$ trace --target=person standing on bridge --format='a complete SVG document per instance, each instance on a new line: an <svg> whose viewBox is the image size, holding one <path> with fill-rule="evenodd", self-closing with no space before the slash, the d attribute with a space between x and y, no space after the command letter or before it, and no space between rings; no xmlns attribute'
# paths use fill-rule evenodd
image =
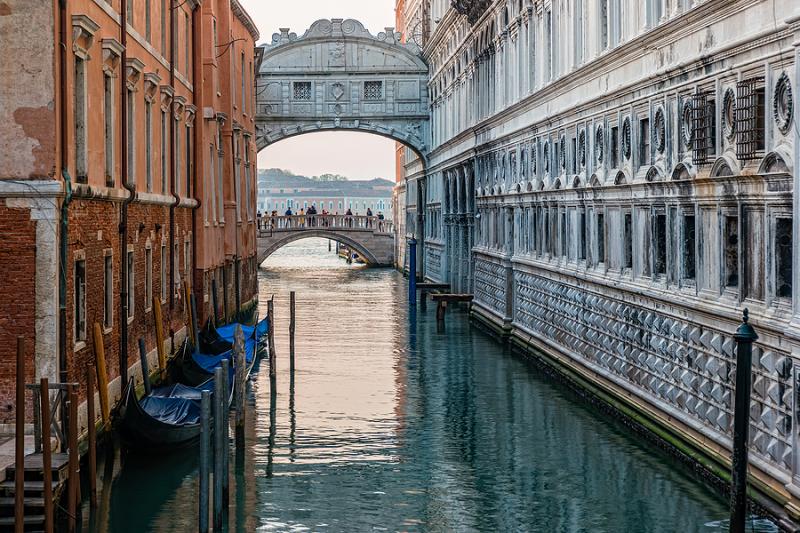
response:
<svg viewBox="0 0 800 533"><path fill-rule="evenodd" d="M372 226L372 221L373 213L369 207L368 206L366 214L367 218L366 223L367 228L371 228Z"/></svg>
<svg viewBox="0 0 800 533"><path fill-rule="evenodd" d="M289 228L291 225L291 219L289 218L288 219L284 219L282 225L281 223L282 228ZM291 206L286 209L284 216L285 215L286 217L290 217L294 216L292 211Z"/></svg>
<svg viewBox="0 0 800 533"><path fill-rule="evenodd" d="M347 226L352 227L352 218L353 214L351 209L349 208L348 208L345 214Z"/></svg>
<svg viewBox="0 0 800 533"><path fill-rule="evenodd" d="M297 227L304 227L305 225L305 211L302 207L299 212L299 216L298 221L299 226Z"/></svg>
<svg viewBox="0 0 800 533"><path fill-rule="evenodd" d="M316 208L314 204L308 208L307 212L309 224L309 227L314 227L316 224L316 220L315 216L317 213Z"/></svg>

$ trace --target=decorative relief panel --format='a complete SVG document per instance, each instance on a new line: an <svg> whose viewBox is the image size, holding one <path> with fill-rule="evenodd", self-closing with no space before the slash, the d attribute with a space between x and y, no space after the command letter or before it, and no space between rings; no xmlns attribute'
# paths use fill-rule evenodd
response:
<svg viewBox="0 0 800 533"><path fill-rule="evenodd" d="M442 280L441 263L441 250L428 245L429 246L425 246L425 255L426 275L431 278L437 280Z"/></svg>
<svg viewBox="0 0 800 533"><path fill-rule="evenodd" d="M256 95L259 113L256 117L257 147L261 149L286 137L308 132L345 129L371 132L392 138L423 154L429 147L428 114L428 68L418 47L412 43L403 43L392 27L373 36L360 22L353 20L333 19L316 21L302 37L285 29L274 35L271 43L261 46L262 59L256 81ZM296 105L297 102L307 102L308 106Z"/></svg>
<svg viewBox="0 0 800 533"><path fill-rule="evenodd" d="M501 265L481 258L476 255L474 270L474 294L475 300L497 313L501 317L505 316L506 290L505 268Z"/></svg>
<svg viewBox="0 0 800 533"><path fill-rule="evenodd" d="M710 430L730 439L732 428L732 402L735 371L735 344L732 333L702 326L658 312L656 302L644 307L586 291L561 282L525 272L515 271L515 323L581 357L587 362L623 380L650 400L671 406ZM783 469L791 470L791 407L792 393L791 362L789 354L758 345L754 345L752 403L750 415L753 452L766 461Z"/></svg>

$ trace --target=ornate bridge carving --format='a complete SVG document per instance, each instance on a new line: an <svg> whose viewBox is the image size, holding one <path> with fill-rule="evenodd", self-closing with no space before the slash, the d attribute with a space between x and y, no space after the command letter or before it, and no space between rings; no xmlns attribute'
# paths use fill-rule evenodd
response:
<svg viewBox="0 0 800 533"><path fill-rule="evenodd" d="M317 20L301 38L285 28L273 36L272 43L260 46L262 59L256 82L256 116L257 144L259 149L283 139L301 134L329 130L345 130L369 132L391 138L407 145L423 157L429 146L428 105L428 68L417 45L401 43L401 34L390 28L374 37L358 20Z"/></svg>
<svg viewBox="0 0 800 533"><path fill-rule="evenodd" d="M317 237L331 239L341 243L356 251L371 266L392 266L394 261L394 245L393 226L391 221L380 220L376 217L337 215L325 215L303 216L296 215L292 216L261 217L258 235L258 260L259 264L280 248L290 243L304 238Z"/></svg>

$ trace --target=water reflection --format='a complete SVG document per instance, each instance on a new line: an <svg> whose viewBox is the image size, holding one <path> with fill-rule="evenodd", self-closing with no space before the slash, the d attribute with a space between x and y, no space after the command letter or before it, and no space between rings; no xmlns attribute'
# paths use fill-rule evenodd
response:
<svg viewBox="0 0 800 533"><path fill-rule="evenodd" d="M709 532L725 530L726 504L651 445L640 441L626 428L583 403L523 359L506 352L498 343L469 324L464 312L448 310L447 332L437 332L434 309L409 315L405 281L397 272L349 266L328 250L327 241L298 241L270 257L260 275L260 301L264 304L275 293L278 375L273 388L265 365L250 384L245 450L233 462L231 531L373 531ZM129 464L114 467L116 477L110 491L110 517L105 525L93 524L92 531L187 531L196 529L196 467L188 463L158 460L136 466L137 472L128 475ZM297 338L295 374L288 372L288 291L297 290Z"/></svg>

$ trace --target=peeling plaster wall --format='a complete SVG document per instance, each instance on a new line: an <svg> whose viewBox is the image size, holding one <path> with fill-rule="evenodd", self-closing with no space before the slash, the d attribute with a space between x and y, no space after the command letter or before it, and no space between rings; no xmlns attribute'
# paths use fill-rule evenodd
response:
<svg viewBox="0 0 800 533"><path fill-rule="evenodd" d="M54 2L22 0L0 0L0 34L2 38L2 53L0 61L0 122L3 126L0 130L0 179L39 179L53 176L56 145L56 122L54 96L55 49Z"/></svg>

